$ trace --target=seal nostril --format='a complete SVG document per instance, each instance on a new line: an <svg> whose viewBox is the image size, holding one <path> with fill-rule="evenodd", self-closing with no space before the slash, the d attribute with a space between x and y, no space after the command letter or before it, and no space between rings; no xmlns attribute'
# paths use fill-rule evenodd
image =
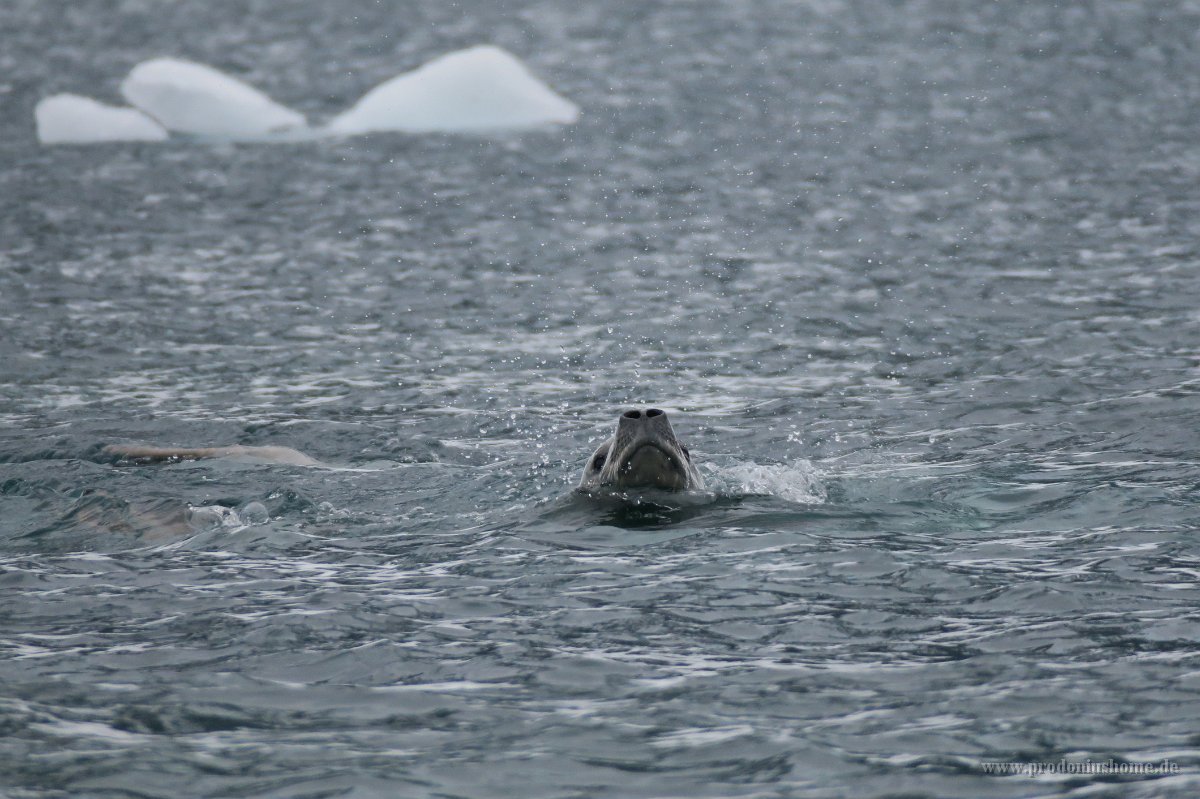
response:
<svg viewBox="0 0 1200 799"><path fill-rule="evenodd" d="M630 410L623 413L623 418L635 419L639 419L641 415L639 411L635 410Z"/></svg>
<svg viewBox="0 0 1200 799"><path fill-rule="evenodd" d="M646 416L649 418L657 417L658 416L663 415L664 412L659 409L654 408L646 410Z"/></svg>

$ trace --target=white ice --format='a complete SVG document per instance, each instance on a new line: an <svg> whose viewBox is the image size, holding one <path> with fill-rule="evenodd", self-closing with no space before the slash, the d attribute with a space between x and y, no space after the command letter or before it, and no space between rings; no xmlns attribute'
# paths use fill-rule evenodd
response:
<svg viewBox="0 0 1200 799"><path fill-rule="evenodd" d="M254 88L211 67L179 59L159 58L137 64L120 86L122 94L136 108L118 108L76 95L56 95L40 102L35 113L39 139L45 143L167 139L168 131L219 139L248 140L309 138L321 135L352 135L378 131L431 132L478 132L520 129L576 122L580 109L542 83L513 55L496 46L479 46L447 54L377 86L323 129L309 129L304 116L281 105Z"/></svg>
<svg viewBox="0 0 1200 799"><path fill-rule="evenodd" d="M38 139L44 144L92 143L114 141L161 141L168 137L167 131L155 121L137 109L115 107L75 94L58 94L41 100L34 109Z"/></svg>
<svg viewBox="0 0 1200 799"><path fill-rule="evenodd" d="M356 104L329 123L328 130L341 136L378 131L430 132L476 132L528 128L552 124L571 124L579 117L579 107L557 94L531 74L521 62L505 50L494 46L479 46L441 56L412 71L386 81L364 95Z"/></svg>
<svg viewBox="0 0 1200 799"><path fill-rule="evenodd" d="M269 520L269 513L261 502L253 501L243 507L240 511L220 505L194 506L189 504L185 510L185 518L188 524L193 530L200 531L217 528L241 528L246 526L264 524Z"/></svg>
<svg viewBox="0 0 1200 799"><path fill-rule="evenodd" d="M137 64L121 85L121 92L130 103L158 121L170 131L202 136L238 139L253 139L303 131L306 127L305 117L277 103L258 90L209 66L172 58L159 58Z"/></svg>

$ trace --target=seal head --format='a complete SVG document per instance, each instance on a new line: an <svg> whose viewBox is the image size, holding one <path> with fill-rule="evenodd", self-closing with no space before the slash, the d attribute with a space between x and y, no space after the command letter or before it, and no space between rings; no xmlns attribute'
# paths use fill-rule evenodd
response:
<svg viewBox="0 0 1200 799"><path fill-rule="evenodd" d="M692 461L689 450L677 439L665 412L656 408L644 410L632 409L624 412L619 419L615 435L602 444L587 461L580 484L581 489L653 489L679 491L704 488L702 477Z"/></svg>

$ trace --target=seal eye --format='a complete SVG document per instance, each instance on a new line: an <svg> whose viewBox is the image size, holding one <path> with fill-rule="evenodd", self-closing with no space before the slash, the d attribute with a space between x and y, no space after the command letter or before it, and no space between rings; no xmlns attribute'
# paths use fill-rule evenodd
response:
<svg viewBox="0 0 1200 799"><path fill-rule="evenodd" d="M597 470L601 470L606 462L606 456L603 452L595 456L592 461L592 467Z"/></svg>

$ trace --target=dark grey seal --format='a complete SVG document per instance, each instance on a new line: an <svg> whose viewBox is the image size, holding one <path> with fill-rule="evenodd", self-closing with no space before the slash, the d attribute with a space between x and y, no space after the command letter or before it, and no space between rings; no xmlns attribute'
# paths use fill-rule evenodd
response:
<svg viewBox="0 0 1200 799"><path fill-rule="evenodd" d="M619 417L615 435L602 444L587 461L579 487L586 490L603 489L656 489L672 491L697 490L703 488L703 479L692 461L689 450L677 438L665 412L652 407L644 411L634 409L626 411Z"/></svg>

